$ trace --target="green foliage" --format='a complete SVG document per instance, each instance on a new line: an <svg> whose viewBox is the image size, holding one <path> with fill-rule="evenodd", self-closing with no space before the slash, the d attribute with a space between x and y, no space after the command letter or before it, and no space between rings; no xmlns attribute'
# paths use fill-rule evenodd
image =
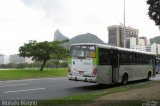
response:
<svg viewBox="0 0 160 106"><path fill-rule="evenodd" d="M68 42L68 40L59 41L47 42L49 41L39 42L32 40L30 41L28 42L30 43L25 43L24 45L19 48L20 55L19 53L19 55L23 57L31 57L33 60L42 62L41 68L40 70L42 71L47 61L52 60L53 60L57 66L58 66L58 65L61 59L62 60L63 60L67 58L66 56L68 56L68 51L62 46L60 45L66 42ZM54 61L55 59L57 61Z"/></svg>
<svg viewBox="0 0 160 106"><path fill-rule="evenodd" d="M69 51L61 46L56 47L57 51L56 51L51 55L53 63L54 61L55 64L57 69L59 67L59 63L67 59L69 55Z"/></svg>
<svg viewBox="0 0 160 106"><path fill-rule="evenodd" d="M43 61L45 59L49 59L49 54L53 52L53 50L54 50L52 45L49 44L51 43L46 41L42 42L39 42L39 43L36 41L32 41L31 39L27 45L25 42L24 46L22 46L19 48L20 56L25 57L32 57L33 60L39 61Z"/></svg>
<svg viewBox="0 0 160 106"><path fill-rule="evenodd" d="M160 0L147 0L147 4L149 5L148 11L149 10L148 14L151 19L154 20L154 21L156 25L160 25Z"/></svg>
<svg viewBox="0 0 160 106"><path fill-rule="evenodd" d="M160 81L148 81L146 82L132 83L125 86L113 85L112 86L108 85L101 85L97 86L99 85L92 86L92 89L99 89L99 90L87 93L85 93L74 95L64 97L60 98L54 99L53 100L48 103L50 104L50 102L52 102L53 105L54 103L54 106L72 106L79 105L77 106L81 105L80 106L86 105L87 106L87 104L85 103L99 102L96 100L101 100L97 98L99 98L106 95L122 92L144 88L151 87L157 85L159 85L160 83ZM98 101L102 104L95 105L98 106L98 105L103 106L121 106L120 104L122 104L122 105L123 106L123 103L125 104L124 106L140 106L136 104L138 103L139 104L143 103L141 102L143 101L132 101L134 102L130 101L126 101L126 102L122 100L122 101L117 102L115 101ZM114 105L115 104L117 105Z"/></svg>
<svg viewBox="0 0 160 106"><path fill-rule="evenodd" d="M35 62L30 64L28 63L22 63L18 64L12 63L4 64L0 64L0 68L3 69L8 69L12 68L13 69L17 69L30 68L31 69L32 68L36 69L41 67L41 62L39 62L35 61ZM54 62L52 61L47 61L44 67L45 68L56 68L56 66ZM68 62L67 61L63 61L59 63L59 68L67 68L68 66Z"/></svg>

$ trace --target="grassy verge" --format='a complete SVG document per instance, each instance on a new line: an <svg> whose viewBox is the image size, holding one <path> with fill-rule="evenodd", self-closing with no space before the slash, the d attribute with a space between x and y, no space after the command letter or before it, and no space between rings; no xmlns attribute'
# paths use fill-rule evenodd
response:
<svg viewBox="0 0 160 106"><path fill-rule="evenodd" d="M42 71L37 70L39 69L27 69L11 70L1 70L0 73L0 80L13 80L22 79L37 78L41 78L54 77L58 77L67 76L67 69L65 68L61 69L45 69Z"/></svg>
<svg viewBox="0 0 160 106"><path fill-rule="evenodd" d="M84 104L93 102L94 100L102 96L114 93L122 92L127 91L134 89L144 88L146 87L150 87L157 84L160 84L160 81L149 81L147 82L132 83L125 86L116 85L110 86L105 86L107 87L101 86L98 87L104 87L104 89L102 90L97 91L89 93L76 95L70 96L65 97L51 100L47 101L40 102L43 104L51 104L64 106L67 105L71 106L78 105L82 105ZM108 101L110 105L112 104L114 106L120 103L125 103L123 104L128 106L132 105L130 106L135 105L136 105L142 102L143 101L125 101L127 102L123 101ZM115 103L116 102L118 103Z"/></svg>

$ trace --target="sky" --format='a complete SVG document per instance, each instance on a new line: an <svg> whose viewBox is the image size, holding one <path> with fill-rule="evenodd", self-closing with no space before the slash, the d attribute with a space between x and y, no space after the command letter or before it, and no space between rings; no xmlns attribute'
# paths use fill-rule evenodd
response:
<svg viewBox="0 0 160 106"><path fill-rule="evenodd" d="M123 0L0 0L0 54L8 55L13 54L19 53L18 51L19 47L26 43L30 40L45 41L53 41L54 37L54 33L58 28L61 32L61 33L70 38L80 34L88 33L88 32L96 35L105 42L108 42L108 32L107 27L113 25L119 25L124 22L123 6ZM126 25L134 28L139 29L139 36L146 36L147 38L151 38L156 36L160 36L160 32L158 28L153 21L149 18L147 14L148 10L148 5L146 4L146 0L126 0Z"/></svg>

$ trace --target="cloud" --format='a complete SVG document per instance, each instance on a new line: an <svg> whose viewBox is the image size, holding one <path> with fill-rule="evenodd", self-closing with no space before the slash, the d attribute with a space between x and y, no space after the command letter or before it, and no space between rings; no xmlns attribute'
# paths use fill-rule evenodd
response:
<svg viewBox="0 0 160 106"><path fill-rule="evenodd" d="M53 40L53 36L55 29L59 28L62 33L70 38L80 34L89 32L97 35L107 43L108 37L107 26L114 25L118 25L119 23L123 23L123 0L0 0L0 37L1 35L0 44L0 51L4 51L9 52L13 48L16 52L18 47L29 40L35 40L40 41L49 40ZM156 27L153 21L151 21L147 15L147 6L145 0L126 0L126 26L130 25L131 27L138 28L141 36L145 36L149 37L157 36L159 33L158 27ZM5 48L2 46L5 45Z"/></svg>
<svg viewBox="0 0 160 106"><path fill-rule="evenodd" d="M53 14L58 12L62 12L65 8L66 7L65 4L66 0L21 0L23 4L24 4L32 8L37 9L41 11L43 11L47 14L53 13Z"/></svg>
<svg viewBox="0 0 160 106"><path fill-rule="evenodd" d="M13 53L17 53L18 51L19 46L21 46L21 45L29 40L35 39L36 40L41 41L53 39L52 35L51 37L52 31L51 22L46 19L45 18L44 12L33 9L26 6L19 0L0 0L0 37L1 35L0 44L0 53L8 54ZM5 44L5 48L4 46ZM49 37L46 37L47 36Z"/></svg>

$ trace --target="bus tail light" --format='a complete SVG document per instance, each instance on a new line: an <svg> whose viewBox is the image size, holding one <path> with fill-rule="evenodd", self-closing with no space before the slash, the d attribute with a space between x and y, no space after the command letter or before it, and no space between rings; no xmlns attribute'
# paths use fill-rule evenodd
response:
<svg viewBox="0 0 160 106"><path fill-rule="evenodd" d="M97 69L95 68L94 68L92 76L95 77L97 73Z"/></svg>

